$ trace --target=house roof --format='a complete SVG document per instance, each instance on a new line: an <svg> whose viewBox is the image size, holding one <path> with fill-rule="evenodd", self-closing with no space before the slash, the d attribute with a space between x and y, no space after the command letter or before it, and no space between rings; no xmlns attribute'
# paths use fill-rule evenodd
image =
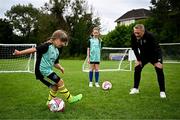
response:
<svg viewBox="0 0 180 120"><path fill-rule="evenodd" d="M141 9L134 9L127 12L116 20L115 21L115 22L119 22L133 19L138 19L146 18L151 15L149 14L152 13L148 10L143 8Z"/></svg>

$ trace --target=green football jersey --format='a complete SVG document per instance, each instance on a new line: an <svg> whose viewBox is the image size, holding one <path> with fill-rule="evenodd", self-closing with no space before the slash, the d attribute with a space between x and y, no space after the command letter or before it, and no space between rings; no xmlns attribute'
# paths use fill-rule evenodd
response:
<svg viewBox="0 0 180 120"><path fill-rule="evenodd" d="M97 38L92 37L89 41L90 55L90 62L100 62L100 57L101 53L100 55L101 49L101 41Z"/></svg>
<svg viewBox="0 0 180 120"><path fill-rule="evenodd" d="M53 45L52 44L48 46L48 49L46 53L42 54L42 56L39 68L42 75L45 76L49 76L53 71L52 69L54 65L56 62L54 62L58 59L59 55L59 52L57 48Z"/></svg>

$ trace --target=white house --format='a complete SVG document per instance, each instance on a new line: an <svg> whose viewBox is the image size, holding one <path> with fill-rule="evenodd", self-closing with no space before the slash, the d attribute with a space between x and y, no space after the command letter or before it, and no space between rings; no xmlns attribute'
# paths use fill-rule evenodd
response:
<svg viewBox="0 0 180 120"><path fill-rule="evenodd" d="M117 25L129 25L136 22L136 21L148 18L149 17L151 12L148 10L143 8L141 9L134 9L127 12L116 20L114 21L117 22Z"/></svg>

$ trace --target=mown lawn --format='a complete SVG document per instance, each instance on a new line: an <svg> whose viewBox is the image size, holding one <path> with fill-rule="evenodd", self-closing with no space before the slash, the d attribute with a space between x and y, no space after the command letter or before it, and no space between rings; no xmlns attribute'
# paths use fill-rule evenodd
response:
<svg viewBox="0 0 180 120"><path fill-rule="evenodd" d="M49 111L46 105L46 101L48 94L48 88L41 83L42 82L36 80L34 74L28 73L1 73L0 76L0 119L180 119L180 64L164 64L164 70L165 74L166 82L167 99L160 99L159 94L159 90L154 69L150 64L145 67L142 73L142 79L140 85L140 94L136 95L129 95L129 90L133 84L133 72L100 72L100 83L102 84L103 81L108 80L113 84L113 88L109 91L105 91L100 88L88 88L88 73L81 72L83 61L77 60L60 60L65 69L65 74L58 73L58 71L56 71L64 80L66 86L73 95L81 93L83 94L83 99L77 103L73 104L69 104L66 102L65 113L53 113ZM58 97L62 97L59 93Z"/></svg>

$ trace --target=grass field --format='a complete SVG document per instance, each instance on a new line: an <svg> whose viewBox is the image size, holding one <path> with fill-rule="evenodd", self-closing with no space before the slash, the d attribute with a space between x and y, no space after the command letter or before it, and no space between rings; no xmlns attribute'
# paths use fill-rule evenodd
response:
<svg viewBox="0 0 180 120"><path fill-rule="evenodd" d="M49 90L38 81L36 80L34 74L26 73L1 73L0 76L0 119L180 119L180 64L164 64L164 70L165 74L166 82L167 99L160 99L159 94L159 90L154 69L150 64L145 67L142 73L142 79L140 85L140 94L136 95L129 95L129 90L133 84L133 72L100 72L100 82L107 80L111 81L114 87L109 91L104 91L100 88L88 88L88 73L82 73L81 68L84 61L74 60L60 60L65 69L65 75L60 75L65 81L66 86L72 94L76 94L83 93L83 100L75 104L69 104L66 102L65 113L54 113L50 112L45 104L48 94ZM62 97L60 94L57 96Z"/></svg>

